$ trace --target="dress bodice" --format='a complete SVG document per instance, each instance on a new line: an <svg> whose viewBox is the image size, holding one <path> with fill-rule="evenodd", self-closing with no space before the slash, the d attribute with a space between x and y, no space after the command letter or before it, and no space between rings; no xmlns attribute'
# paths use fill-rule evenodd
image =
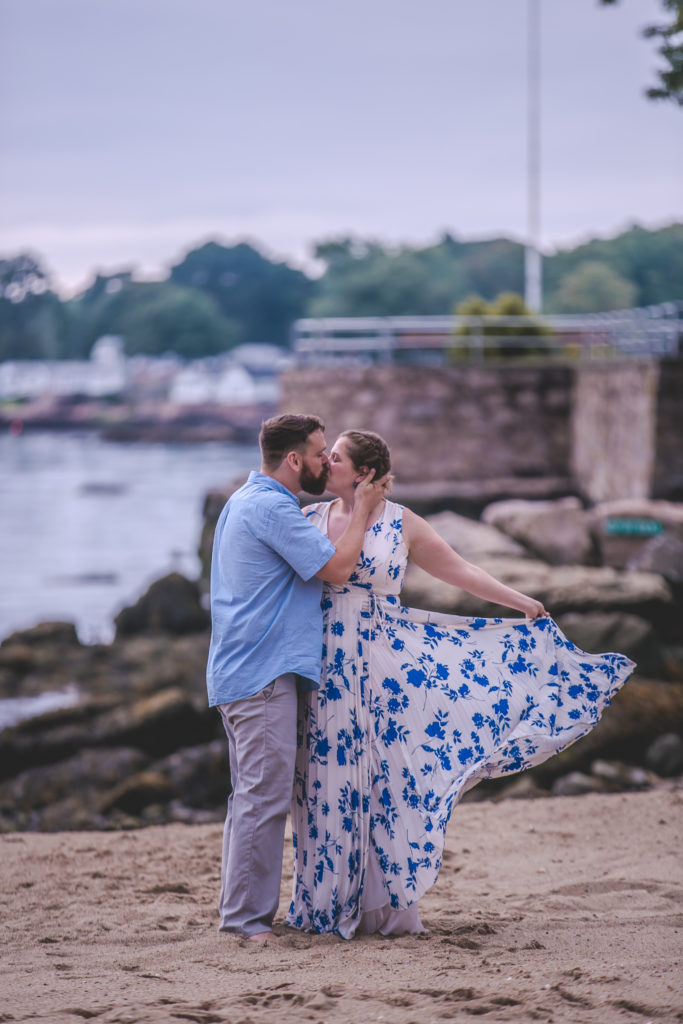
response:
<svg viewBox="0 0 683 1024"><path fill-rule="evenodd" d="M390 501L385 500L380 518L367 530L358 562L348 582L344 586L325 585L337 593L371 592L378 596L398 595L403 585L408 558L408 550L403 538L402 526L403 506ZM321 502L310 506L303 511L326 536L328 518L331 502Z"/></svg>

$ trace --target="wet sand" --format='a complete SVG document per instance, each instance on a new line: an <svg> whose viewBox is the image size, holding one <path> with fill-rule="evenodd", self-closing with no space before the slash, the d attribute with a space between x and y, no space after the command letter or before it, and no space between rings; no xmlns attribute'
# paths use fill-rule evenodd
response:
<svg viewBox="0 0 683 1024"><path fill-rule="evenodd" d="M280 1022L386 1022L412 1024L481 1018L489 1022L629 1022L661 1024L683 1020L683 791L671 788L647 793L466 804L456 809L450 825L444 864L438 885L420 902L428 936L389 939L368 935L349 941L292 932L281 923L288 896L292 852L287 848L276 944L264 948L216 931L221 826L167 826L122 833L11 834L0 837L2 891L0 1021L95 1022L102 1024L165 1022L252 1024Z"/></svg>

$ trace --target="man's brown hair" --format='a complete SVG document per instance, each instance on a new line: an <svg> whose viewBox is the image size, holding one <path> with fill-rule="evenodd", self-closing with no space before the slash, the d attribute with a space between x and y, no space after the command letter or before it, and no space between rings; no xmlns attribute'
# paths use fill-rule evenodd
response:
<svg viewBox="0 0 683 1024"><path fill-rule="evenodd" d="M310 435L317 431L324 431L325 427L320 418L314 415L283 414L269 419L263 422L259 437L259 441L264 467L270 471L277 469L289 452L294 450L302 454L305 449Z"/></svg>

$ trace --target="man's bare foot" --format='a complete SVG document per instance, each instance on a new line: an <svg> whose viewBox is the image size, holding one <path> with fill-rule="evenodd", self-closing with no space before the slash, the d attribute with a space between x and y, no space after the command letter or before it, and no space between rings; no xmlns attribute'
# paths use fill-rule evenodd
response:
<svg viewBox="0 0 683 1024"><path fill-rule="evenodd" d="M249 936L249 941L263 945L268 944L277 938L272 931L265 931Z"/></svg>

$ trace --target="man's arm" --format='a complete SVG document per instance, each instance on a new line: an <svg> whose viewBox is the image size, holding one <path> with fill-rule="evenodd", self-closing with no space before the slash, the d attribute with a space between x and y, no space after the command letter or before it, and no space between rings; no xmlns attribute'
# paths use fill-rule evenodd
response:
<svg viewBox="0 0 683 1024"><path fill-rule="evenodd" d="M318 578L330 583L341 585L347 581L356 565L363 544L368 517L373 510L386 495L389 479L388 475L377 481L373 481L374 469L360 482L355 492L354 507L351 519L346 529L335 544L336 552L316 574Z"/></svg>

